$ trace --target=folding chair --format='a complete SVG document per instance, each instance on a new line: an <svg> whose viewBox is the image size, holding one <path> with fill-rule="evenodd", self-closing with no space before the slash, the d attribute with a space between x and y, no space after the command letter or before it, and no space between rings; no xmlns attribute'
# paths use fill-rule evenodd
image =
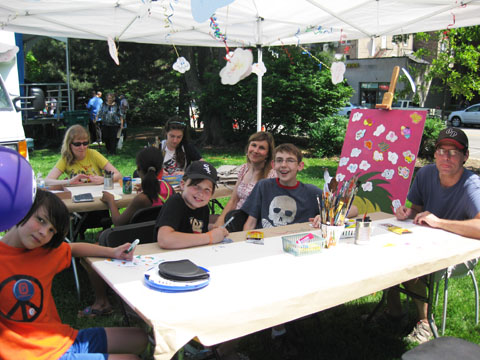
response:
<svg viewBox="0 0 480 360"><path fill-rule="evenodd" d="M463 277L468 275L471 276L474 288L475 296L475 320L477 325L479 322L479 294L478 287L476 279L474 272L475 267L478 262L478 258L457 265L448 267L448 268L437 273L435 278L436 284L435 305L438 303L440 281L444 278L444 299L443 303L442 324L442 335L444 335L445 328L446 324L446 317L448 297L448 283L450 278L458 278Z"/></svg>
<svg viewBox="0 0 480 360"><path fill-rule="evenodd" d="M156 220L160 211L162 207L162 205L158 205L160 206L154 206L137 210L132 217L130 221L130 224L138 223L143 222L149 221Z"/></svg>
<svg viewBox="0 0 480 360"><path fill-rule="evenodd" d="M99 244L105 246L112 247L116 247L123 244L127 242L131 242L136 239L139 239L141 244L156 242L156 237L154 233L155 221L148 221L144 222L114 227L103 231L99 239Z"/></svg>

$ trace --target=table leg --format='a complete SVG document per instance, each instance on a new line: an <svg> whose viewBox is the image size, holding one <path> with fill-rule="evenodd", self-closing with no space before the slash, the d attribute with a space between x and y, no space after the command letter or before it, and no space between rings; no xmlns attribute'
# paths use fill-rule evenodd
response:
<svg viewBox="0 0 480 360"><path fill-rule="evenodd" d="M72 255L72 268L74 276L77 293L77 297L79 301L81 296L79 280L78 274L76 266L75 258ZM70 238L72 239L74 234L72 217L70 217L70 221L69 228ZM72 241L67 238L64 240L70 243Z"/></svg>
<svg viewBox="0 0 480 360"><path fill-rule="evenodd" d="M427 314L427 318L431 329L435 339L439 337L437 329L434 323L433 310L434 290L435 285L434 278L434 273L428 275L428 283Z"/></svg>

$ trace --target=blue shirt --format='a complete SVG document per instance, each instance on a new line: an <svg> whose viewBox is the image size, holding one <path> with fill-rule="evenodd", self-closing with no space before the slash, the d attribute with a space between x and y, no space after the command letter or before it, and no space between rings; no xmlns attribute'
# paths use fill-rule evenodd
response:
<svg viewBox="0 0 480 360"><path fill-rule="evenodd" d="M407 197L413 204L422 206L423 211L429 211L441 219L458 220L465 220L474 218L480 211L480 177L469 170L464 169L462 176L456 184L450 187L443 187L440 183L439 173L435 164L430 164L422 168L418 171L411 188Z"/></svg>

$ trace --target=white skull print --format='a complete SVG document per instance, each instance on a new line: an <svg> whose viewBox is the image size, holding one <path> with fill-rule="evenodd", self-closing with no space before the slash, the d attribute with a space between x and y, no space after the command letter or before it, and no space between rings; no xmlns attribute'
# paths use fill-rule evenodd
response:
<svg viewBox="0 0 480 360"><path fill-rule="evenodd" d="M270 204L268 218L273 222L273 226L281 226L293 223L297 212L297 206L295 201L292 197L282 195L274 198Z"/></svg>

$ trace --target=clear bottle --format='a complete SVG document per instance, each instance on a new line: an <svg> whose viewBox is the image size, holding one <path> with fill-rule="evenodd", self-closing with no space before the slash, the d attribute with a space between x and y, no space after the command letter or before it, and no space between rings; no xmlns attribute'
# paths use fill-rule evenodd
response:
<svg viewBox="0 0 480 360"><path fill-rule="evenodd" d="M36 177L36 180L37 188L44 189L45 189L45 181L42 176L42 174L43 173L39 172Z"/></svg>

